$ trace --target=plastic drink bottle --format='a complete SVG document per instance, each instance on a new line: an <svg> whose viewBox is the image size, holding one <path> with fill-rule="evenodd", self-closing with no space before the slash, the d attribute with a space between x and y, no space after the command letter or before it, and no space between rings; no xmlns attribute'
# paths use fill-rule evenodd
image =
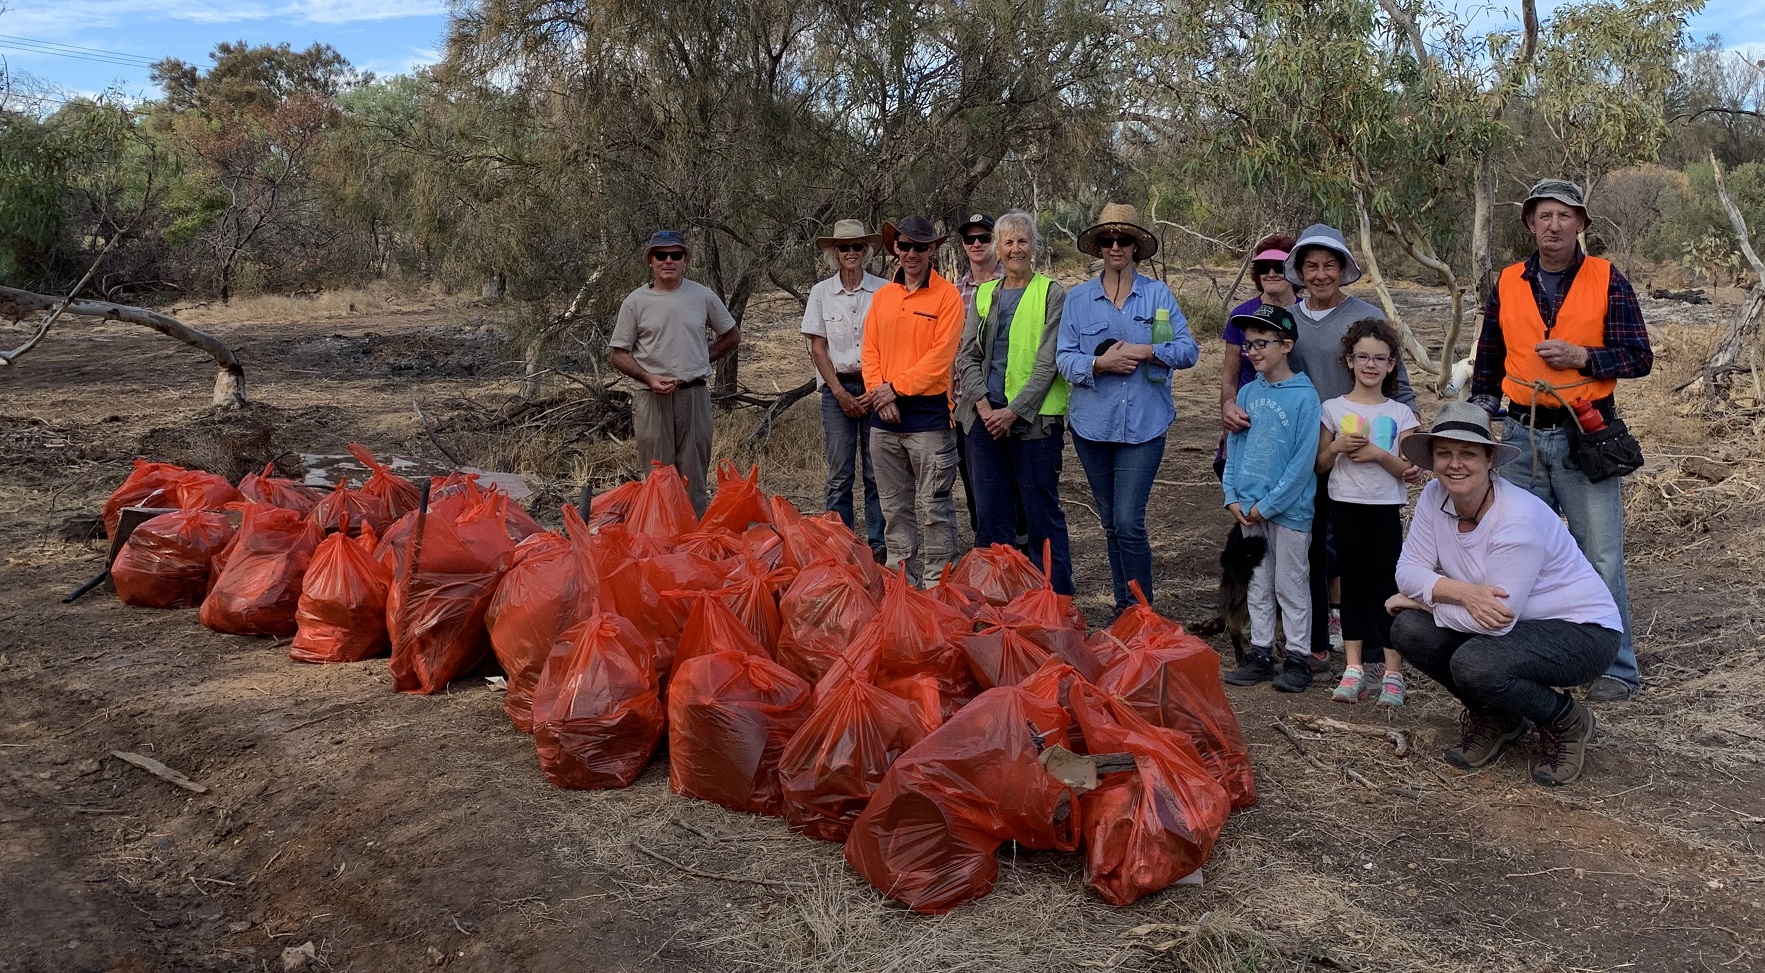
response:
<svg viewBox="0 0 1765 973"><path fill-rule="evenodd" d="M1165 308L1157 308L1155 313L1151 331L1151 341L1155 345L1174 340L1174 333L1169 310ZM1155 384L1163 384L1166 380L1169 369L1156 361L1148 361L1146 365L1146 380Z"/></svg>

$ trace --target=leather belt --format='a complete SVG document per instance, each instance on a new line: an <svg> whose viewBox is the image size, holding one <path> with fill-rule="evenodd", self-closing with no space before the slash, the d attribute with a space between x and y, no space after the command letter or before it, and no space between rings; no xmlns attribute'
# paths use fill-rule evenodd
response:
<svg viewBox="0 0 1765 973"><path fill-rule="evenodd" d="M706 378L702 377L693 380L681 382L677 384L676 389L681 390L705 386L708 383Z"/></svg>

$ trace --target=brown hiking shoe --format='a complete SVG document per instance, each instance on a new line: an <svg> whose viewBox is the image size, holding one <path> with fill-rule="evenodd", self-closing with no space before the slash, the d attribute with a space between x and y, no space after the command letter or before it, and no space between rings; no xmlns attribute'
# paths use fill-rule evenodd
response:
<svg viewBox="0 0 1765 973"><path fill-rule="evenodd" d="M1541 756L1532 773L1534 781L1543 786L1559 786L1571 783L1580 777L1584 768L1586 751L1594 736L1596 725L1594 713L1577 699L1563 718L1551 726L1538 726Z"/></svg>
<svg viewBox="0 0 1765 973"><path fill-rule="evenodd" d="M1510 743L1524 736L1531 726L1530 722L1517 714L1494 712L1478 713L1467 707L1460 717L1462 735L1460 745L1445 752L1444 759L1459 769L1474 770L1493 762Z"/></svg>

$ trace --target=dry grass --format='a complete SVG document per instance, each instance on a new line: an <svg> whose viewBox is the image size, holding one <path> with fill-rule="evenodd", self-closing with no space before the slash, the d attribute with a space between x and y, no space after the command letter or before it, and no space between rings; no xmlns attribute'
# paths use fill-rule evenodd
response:
<svg viewBox="0 0 1765 973"><path fill-rule="evenodd" d="M325 320L360 315L406 313L465 304L461 298L449 296L437 289L417 289L377 282L364 287L327 290L305 296L266 294L235 298L228 304L213 302L175 306L166 310L191 326L294 320Z"/></svg>

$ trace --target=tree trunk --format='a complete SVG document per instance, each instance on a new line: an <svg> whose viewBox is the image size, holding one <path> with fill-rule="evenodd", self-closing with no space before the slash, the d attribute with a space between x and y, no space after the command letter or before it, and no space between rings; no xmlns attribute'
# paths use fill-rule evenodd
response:
<svg viewBox="0 0 1765 973"><path fill-rule="evenodd" d="M243 407L247 401L243 366L231 348L212 335L187 326L171 317L145 308L88 300L67 301L63 314L107 319L140 325L181 341L208 354L217 364L212 405L235 408ZM0 315L20 317L27 313L52 310L62 303L62 299L8 287L0 287Z"/></svg>
<svg viewBox="0 0 1765 973"><path fill-rule="evenodd" d="M1742 214L1727 190L1720 165L1712 151L1710 158L1719 199L1728 215L1737 237L1740 250L1753 269L1757 282L1751 290L1748 301L1731 322L1707 360L1695 384L1701 380L1704 396L1713 399L1726 398L1734 385L1734 375L1757 368L1760 348L1761 320L1765 315L1765 266L1751 244L1749 230ZM1756 371L1753 382L1757 385Z"/></svg>
<svg viewBox="0 0 1765 973"><path fill-rule="evenodd" d="M1361 247L1366 259L1366 270L1373 283L1380 298L1388 320L1398 332L1404 347L1422 370L1431 373L1439 373L1439 368L1426 348L1404 321L1396 306L1380 270L1372 243L1370 217L1363 200L1357 197L1357 206Z"/></svg>
<svg viewBox="0 0 1765 973"><path fill-rule="evenodd" d="M1472 291L1480 300L1494 287L1493 266L1494 179L1493 170L1493 153L1486 151L1479 160L1474 193L1474 210L1472 234Z"/></svg>

